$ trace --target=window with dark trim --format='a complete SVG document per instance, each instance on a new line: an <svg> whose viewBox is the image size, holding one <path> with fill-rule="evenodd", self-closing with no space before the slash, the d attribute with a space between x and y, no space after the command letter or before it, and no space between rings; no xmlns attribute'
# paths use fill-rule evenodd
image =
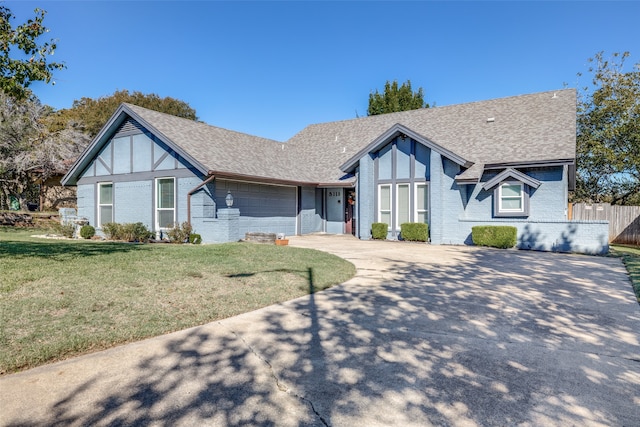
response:
<svg viewBox="0 0 640 427"><path fill-rule="evenodd" d="M390 229L392 225L391 220L391 184L383 184L378 186L378 199L379 203L378 216L378 222L387 224L389 229Z"/></svg>
<svg viewBox="0 0 640 427"><path fill-rule="evenodd" d="M529 215L529 197L527 185L518 181L506 181L498 185L494 191L494 216L503 217L521 217Z"/></svg>
<svg viewBox="0 0 640 427"><path fill-rule="evenodd" d="M421 222L428 223L430 150L419 143L405 136L400 136L395 138L377 152L375 167L375 177L377 188L377 209L376 213L377 221L388 224L389 230L399 231L402 223L409 222Z"/></svg>
<svg viewBox="0 0 640 427"><path fill-rule="evenodd" d="M157 229L167 229L173 227L175 222L175 178L171 177L172 178L160 178L156 179L156 223Z"/></svg>
<svg viewBox="0 0 640 427"><path fill-rule="evenodd" d="M104 224L109 223L114 221L113 216L113 183L110 182L106 183L98 183L98 219L97 223L99 227L102 227Z"/></svg>

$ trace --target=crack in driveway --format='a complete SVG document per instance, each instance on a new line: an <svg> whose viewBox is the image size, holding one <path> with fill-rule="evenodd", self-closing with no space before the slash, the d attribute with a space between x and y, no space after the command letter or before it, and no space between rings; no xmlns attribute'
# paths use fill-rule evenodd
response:
<svg viewBox="0 0 640 427"><path fill-rule="evenodd" d="M322 415L317 411L313 402L308 398L296 392L285 384L276 374L271 363L264 357L240 335L240 334L233 330L225 327L222 323L218 322L218 324L226 329L242 342L251 353L253 354L267 366L271 376L275 381L278 390L296 398L306 403L324 426L329 427L330 426Z"/></svg>

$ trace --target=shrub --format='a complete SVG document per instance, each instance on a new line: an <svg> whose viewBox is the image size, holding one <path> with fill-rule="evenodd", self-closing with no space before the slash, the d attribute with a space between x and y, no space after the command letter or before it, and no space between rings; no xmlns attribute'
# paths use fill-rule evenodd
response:
<svg viewBox="0 0 640 427"><path fill-rule="evenodd" d="M121 240L132 242L137 242L146 243L153 235L153 233L147 229L147 228L141 221L136 223L128 223L122 224L122 233Z"/></svg>
<svg viewBox="0 0 640 427"><path fill-rule="evenodd" d="M173 227L167 231L167 236L168 234L169 240L173 243L185 243L189 241L189 237L192 231L192 226L186 221L181 224L175 223Z"/></svg>
<svg viewBox="0 0 640 427"><path fill-rule="evenodd" d="M517 228L512 226L474 226L472 229L472 238L474 245L487 246L499 248L510 248L515 246L517 242Z"/></svg>
<svg viewBox="0 0 640 427"><path fill-rule="evenodd" d="M401 236L403 240L410 241L415 241L426 242L428 238L428 228L427 224L423 223L402 223L401 226Z"/></svg>
<svg viewBox="0 0 640 427"><path fill-rule="evenodd" d="M55 228L56 233L60 234L65 237L69 238L73 238L74 236L75 230L75 226L73 223L69 222L67 223L61 224L57 224Z"/></svg>
<svg viewBox="0 0 640 427"><path fill-rule="evenodd" d="M87 224L87 225L82 226L80 230L80 236L84 239L88 239L92 238L95 234L95 228L92 226Z"/></svg>
<svg viewBox="0 0 640 427"><path fill-rule="evenodd" d="M195 233L193 233L189 235L189 243L194 244L200 244L202 243L202 239L200 235Z"/></svg>
<svg viewBox="0 0 640 427"><path fill-rule="evenodd" d="M387 236L388 224L384 223L373 223L371 227L372 235L373 239L377 239L382 240L387 238Z"/></svg>
<svg viewBox="0 0 640 427"><path fill-rule="evenodd" d="M111 240L121 240L129 242L137 242L146 243L154 234L153 232L149 231L143 223L138 222L136 223L126 223L122 224L116 223L107 223L102 226L102 229L106 237Z"/></svg>
<svg viewBox="0 0 640 427"><path fill-rule="evenodd" d="M102 230L108 240L121 240L122 232L122 228L121 224L113 222L109 222L102 225Z"/></svg>

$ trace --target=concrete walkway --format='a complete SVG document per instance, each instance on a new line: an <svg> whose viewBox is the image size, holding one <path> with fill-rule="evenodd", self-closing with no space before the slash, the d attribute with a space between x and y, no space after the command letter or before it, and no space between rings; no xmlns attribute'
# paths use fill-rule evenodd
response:
<svg viewBox="0 0 640 427"><path fill-rule="evenodd" d="M329 251L353 261L359 274L349 282L320 293L206 325L0 378L0 426L166 425L365 426L510 426L640 426L640 309L619 259L573 255L387 242L362 242L349 237L319 236L292 237L290 244Z"/></svg>

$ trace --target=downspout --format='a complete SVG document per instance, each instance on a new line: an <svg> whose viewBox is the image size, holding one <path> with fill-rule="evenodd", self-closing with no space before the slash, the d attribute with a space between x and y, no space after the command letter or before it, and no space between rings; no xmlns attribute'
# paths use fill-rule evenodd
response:
<svg viewBox="0 0 640 427"><path fill-rule="evenodd" d="M195 187L187 193L187 221L190 226L191 224L191 196L197 191L201 188L215 179L215 175L211 172L209 172L209 177L204 181Z"/></svg>

